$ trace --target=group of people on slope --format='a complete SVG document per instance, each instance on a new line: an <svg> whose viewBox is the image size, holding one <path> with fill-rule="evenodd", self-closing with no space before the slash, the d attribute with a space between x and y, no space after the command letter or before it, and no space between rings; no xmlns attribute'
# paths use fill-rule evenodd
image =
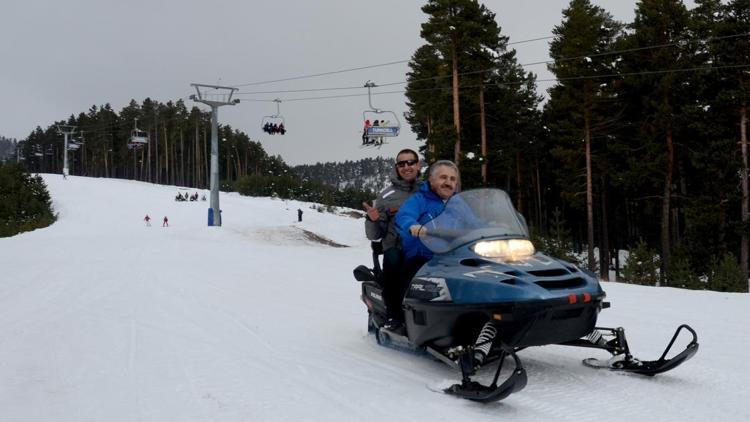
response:
<svg viewBox="0 0 750 422"><path fill-rule="evenodd" d="M143 220L145 221L146 225L146 226L150 227L151 225L150 220L151 222L151 217L147 214L146 214ZM162 227L167 227L169 226L168 221L168 217L164 215Z"/></svg>
<svg viewBox="0 0 750 422"><path fill-rule="evenodd" d="M391 185L379 193L372 207L365 202L363 206L366 212L365 230L368 238L373 241L380 240L383 248L383 296L388 315L386 327L392 330L402 330L404 320L401 305L405 293L410 281L422 265L432 257L433 253L419 240L419 236L424 234L424 225L442 212L446 201L460 189L460 175L458 167L452 162L447 160L438 161L430 166L426 182L420 179L421 163L417 153L410 149L404 149L397 154L394 172L391 176Z"/></svg>
<svg viewBox="0 0 750 422"><path fill-rule="evenodd" d="M369 119L365 119L362 137L362 145L383 145L383 136L368 136L368 130L372 127L386 127L390 126L390 122L386 120L373 120L372 123Z"/></svg>
<svg viewBox="0 0 750 422"><path fill-rule="evenodd" d="M192 195L188 195L188 194L189 193L185 192L184 196L178 192L177 196L175 197L175 201L181 202L186 201L198 201L199 195L197 191L196 193ZM202 201L206 201L206 197L204 193L201 199Z"/></svg>
<svg viewBox="0 0 750 422"><path fill-rule="evenodd" d="M262 126L262 130L267 133L271 135L279 134L284 135L286 132L283 122L278 124L274 123L267 122Z"/></svg>

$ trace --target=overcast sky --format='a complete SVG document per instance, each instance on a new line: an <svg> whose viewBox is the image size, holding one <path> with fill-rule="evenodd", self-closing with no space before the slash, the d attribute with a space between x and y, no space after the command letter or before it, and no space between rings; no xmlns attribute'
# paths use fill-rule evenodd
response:
<svg viewBox="0 0 750 422"><path fill-rule="evenodd" d="M406 63L270 84L254 83L408 60L423 41L418 34L426 16L420 10L423 0L379 0L372 3L358 0L223 0L211 1L146 0L124 1L98 0L4 0L0 17L0 90L5 98L0 104L0 136L23 139L37 126L45 127L72 114L86 111L93 105L111 104L118 113L132 98L140 103L146 96L162 102L184 98L192 94L190 83L240 86L240 105L220 107L219 121L245 132L254 140L259 140L270 154L279 154L289 164L352 160L380 155L390 157L403 147L417 148L419 144L402 118L402 134L380 149L361 149L362 112L369 107L365 89L277 93L256 93L268 91L359 87L369 80L381 84L405 81ZM553 27L561 22L561 11L570 3L566 0L490 0L482 2L495 13L503 34L510 37L510 43L549 36ZM284 136L268 136L259 129L263 116L276 114L276 104L264 100L282 99L280 110L289 132ZM513 45L522 64L548 59L548 40ZM620 21L632 21L635 0L593 0ZM374 95L372 99L374 107L394 111L401 117L406 108L403 93ZM551 77L543 65L526 67L543 79ZM304 98L356 94L345 98L291 101ZM373 92L403 90L404 85L377 88ZM546 90L551 83L540 81L539 90ZM186 100L188 107L196 103Z"/></svg>

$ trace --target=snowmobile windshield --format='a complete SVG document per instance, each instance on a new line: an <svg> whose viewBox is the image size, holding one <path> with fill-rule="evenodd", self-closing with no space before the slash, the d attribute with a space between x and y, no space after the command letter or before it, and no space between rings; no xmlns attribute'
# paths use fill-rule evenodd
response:
<svg viewBox="0 0 750 422"><path fill-rule="evenodd" d="M459 193L453 196L447 201L443 210L437 217L425 224L420 239L425 246L435 253L445 253L467 243L489 238L528 239L528 229L522 216L515 210L507 193L498 189L477 189Z"/></svg>

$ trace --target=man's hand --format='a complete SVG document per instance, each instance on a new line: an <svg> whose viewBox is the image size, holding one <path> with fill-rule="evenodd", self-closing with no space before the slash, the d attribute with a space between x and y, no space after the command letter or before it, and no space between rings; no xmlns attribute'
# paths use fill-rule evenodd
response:
<svg viewBox="0 0 750 422"><path fill-rule="evenodd" d="M416 224L418 225L414 225L410 226L409 230L412 236L418 237L422 236L425 236L427 231L424 227L424 226L420 225Z"/></svg>
<svg viewBox="0 0 750 422"><path fill-rule="evenodd" d="M380 217L378 210L365 202L363 202L362 205L367 214L368 218L372 221L378 221Z"/></svg>

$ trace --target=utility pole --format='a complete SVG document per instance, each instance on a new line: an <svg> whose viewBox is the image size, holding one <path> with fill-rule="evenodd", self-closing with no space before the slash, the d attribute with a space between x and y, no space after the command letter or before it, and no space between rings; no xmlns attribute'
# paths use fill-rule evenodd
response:
<svg viewBox="0 0 750 422"><path fill-rule="evenodd" d="M219 170L218 147L218 107L225 105L234 105L239 103L240 99L232 99L233 95L238 88L213 85L197 84L190 84L196 89L197 95L191 95L189 98L194 101L203 103L211 107L211 144L210 179L210 207L208 217L208 226L221 226L221 215L219 201ZM212 90L216 92L208 93L207 90Z"/></svg>
<svg viewBox="0 0 750 422"><path fill-rule="evenodd" d="M57 125L58 132L64 135L63 162L63 176L66 177L69 175L68 158L68 143L69 137L75 132L76 126L70 125Z"/></svg>

